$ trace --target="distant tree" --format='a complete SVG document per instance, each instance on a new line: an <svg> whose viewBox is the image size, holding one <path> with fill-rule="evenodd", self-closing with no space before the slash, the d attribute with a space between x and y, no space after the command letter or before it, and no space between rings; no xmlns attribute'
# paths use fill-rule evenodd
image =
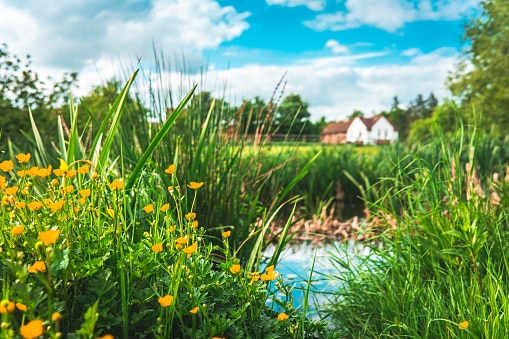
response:
<svg viewBox="0 0 509 339"><path fill-rule="evenodd" d="M310 134L319 135L326 126L328 123L325 116L322 116L319 120L314 123L312 123L311 127Z"/></svg>
<svg viewBox="0 0 509 339"><path fill-rule="evenodd" d="M354 119L356 117L362 117L360 118L364 117L364 113L361 111L356 109L348 118L349 119Z"/></svg>
<svg viewBox="0 0 509 339"><path fill-rule="evenodd" d="M310 120L311 114L308 110L308 104L302 100L299 94L290 94L283 100L277 109L274 122L274 127L278 129L278 133L284 134L288 133L295 134L309 134L310 130Z"/></svg>
<svg viewBox="0 0 509 339"><path fill-rule="evenodd" d="M400 104L397 96L394 96L392 106L390 111L386 115L390 120L397 128L399 133L399 140L405 140L407 135L408 135L408 131L411 120L406 111L399 107Z"/></svg>
<svg viewBox="0 0 509 339"><path fill-rule="evenodd" d="M433 112L432 117L423 119L418 119L411 123L408 137L408 141L413 143L422 141L430 137L434 137L443 134L455 133L458 129L460 125L459 123L460 115L454 103L447 99L443 104L436 106Z"/></svg>
<svg viewBox="0 0 509 339"><path fill-rule="evenodd" d="M39 75L31 69L31 55L22 58L10 53L5 43L0 48L0 127L1 133L0 148L4 149L8 138L19 146L27 142L21 131L29 132L31 128L28 111L30 108L44 140L55 140L56 117L59 113L59 107L68 100L72 88L77 84L77 73L64 74L59 82L49 78L45 81L41 80Z"/></svg>
<svg viewBox="0 0 509 339"><path fill-rule="evenodd" d="M243 134L254 134L258 131L259 132L263 125L265 133L269 127L271 118L271 112L270 105L266 104L264 100L261 97L257 96L253 99L244 99L241 106L238 110L240 114L237 119L240 124L240 132Z"/></svg>
<svg viewBox="0 0 509 339"><path fill-rule="evenodd" d="M458 97L464 110L471 111L473 106L475 111L482 112L483 126L489 130L492 126L500 134L506 135L509 125L509 120L507 116L509 112L509 57L509 0L483 0L481 4L481 13L465 26L464 39L467 43L463 52L464 60L459 64L455 73L449 78L448 85L454 95Z"/></svg>

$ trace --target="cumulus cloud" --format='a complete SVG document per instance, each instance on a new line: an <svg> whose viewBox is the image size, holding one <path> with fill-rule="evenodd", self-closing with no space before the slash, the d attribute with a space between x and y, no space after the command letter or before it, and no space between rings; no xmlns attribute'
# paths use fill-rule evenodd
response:
<svg viewBox="0 0 509 339"><path fill-rule="evenodd" d="M213 48L242 34L250 25L244 20L251 14L239 13L231 6L222 7L214 0L164 0L119 2L114 0L73 1L59 3L57 7L53 1L45 0L29 0L24 2L12 1L0 5L2 16L0 23L0 41L8 42L16 52L29 52L44 66L54 66L80 69L89 62L105 59L111 60L121 54L139 57L152 50L151 41L156 41L167 50L184 52L191 56L199 56L204 49Z"/></svg>
<svg viewBox="0 0 509 339"><path fill-rule="evenodd" d="M401 103L409 103L419 94L426 96L432 91L438 98L450 97L449 91L445 87L444 82L448 74L453 68L457 59L452 49L440 49L429 53L416 56L407 65L391 64L372 66L360 66L355 61L359 59L380 56L380 54L371 54L362 56L321 58L304 60L285 67L272 65L249 65L224 71L208 72L205 76L227 82L230 97L239 99L252 97L259 95L267 100L272 96L275 86L285 74L286 85L285 94L298 93L309 105L313 120L317 120L323 115L330 121L344 119L357 108L368 115L390 109L393 97L397 95ZM217 89L214 94L221 96L224 92Z"/></svg>
<svg viewBox="0 0 509 339"><path fill-rule="evenodd" d="M348 47L345 46L340 44L339 41L332 39L330 39L325 43L325 47L330 49L334 54L338 54L345 53L349 52L349 51Z"/></svg>
<svg viewBox="0 0 509 339"><path fill-rule="evenodd" d="M315 30L320 31L330 30L335 31L345 30L355 28L362 26L372 26L390 32L394 32L403 27L406 23L410 22L426 20L458 20L474 8L478 6L479 0L440 0L436 1L428 0L413 1L407 0L346 0L345 5L345 10L332 13L325 13L317 15L315 19L303 22L305 25Z"/></svg>
<svg viewBox="0 0 509 339"><path fill-rule="evenodd" d="M325 8L326 0L266 0L267 5L279 5L289 7L303 6L307 6L310 10L316 11L320 11L324 9Z"/></svg>

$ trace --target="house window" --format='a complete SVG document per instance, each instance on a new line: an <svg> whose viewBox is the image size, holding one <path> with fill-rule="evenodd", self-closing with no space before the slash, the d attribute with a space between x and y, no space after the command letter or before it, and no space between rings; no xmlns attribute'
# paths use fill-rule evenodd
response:
<svg viewBox="0 0 509 339"><path fill-rule="evenodd" d="M388 130L384 130L384 138L387 139L388 134Z"/></svg>

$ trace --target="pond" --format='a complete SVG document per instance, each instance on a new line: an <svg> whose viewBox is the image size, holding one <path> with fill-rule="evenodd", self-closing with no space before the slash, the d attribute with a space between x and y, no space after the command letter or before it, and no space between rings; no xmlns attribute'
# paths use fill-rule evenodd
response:
<svg viewBox="0 0 509 339"><path fill-rule="evenodd" d="M318 315L317 312L321 305L326 302L328 297L333 291L339 287L339 281L326 278L331 275L340 275L341 268L330 259L334 256L344 259L349 256L350 260L359 256L364 256L369 254L369 248L357 242L351 241L347 242L335 242L316 245L310 242L305 242L286 247L282 252L275 270L283 275L284 282L294 288L291 294L294 308L303 308L305 292L308 286L308 281L311 273L311 283L309 287L310 292L308 302L309 316L314 317ZM275 246L271 245L264 251L264 256L269 257L274 253ZM284 295L279 295L280 298L284 298Z"/></svg>

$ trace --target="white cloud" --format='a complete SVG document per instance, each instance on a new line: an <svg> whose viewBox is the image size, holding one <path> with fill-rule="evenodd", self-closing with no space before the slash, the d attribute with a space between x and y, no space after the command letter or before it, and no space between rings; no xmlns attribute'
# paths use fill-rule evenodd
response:
<svg viewBox="0 0 509 339"><path fill-rule="evenodd" d="M305 60L285 67L270 65L249 65L224 71L209 72L205 76L215 79L219 83L227 82L228 94L239 101L243 98L253 98L256 94L268 100L271 96L277 83L286 72L286 86L285 95L292 93L299 93L304 101L308 102L314 121L325 115L328 121L344 119L357 108L368 115L390 109L393 97L397 95L401 103L406 104L415 99L418 94L428 95L431 91L439 98L450 97L444 83L449 71L453 69L456 59L449 49L440 49L430 53L417 56L407 65L392 64L366 67L356 65L354 57L335 57ZM215 95L222 95L223 87L215 90ZM377 55L365 55L364 58L373 57ZM213 92L215 88L207 88Z"/></svg>
<svg viewBox="0 0 509 339"><path fill-rule="evenodd" d="M324 9L325 8L326 0L266 0L267 5L279 5L289 7L303 6L303 5L307 6L310 10L316 11L320 11Z"/></svg>
<svg viewBox="0 0 509 339"><path fill-rule="evenodd" d="M340 44L339 41L332 39L330 39L325 43L325 47L330 49L334 54L338 54L345 53L349 52L349 51L348 47L345 46Z"/></svg>
<svg viewBox="0 0 509 339"><path fill-rule="evenodd" d="M403 50L401 53L401 55L408 57L416 56L417 55L421 52L419 48L408 48L410 49Z"/></svg>
<svg viewBox="0 0 509 339"><path fill-rule="evenodd" d="M305 25L315 30L320 31L328 30L337 31L355 28L362 26L372 26L386 31L393 32L403 27L406 23L410 22L426 20L456 20L461 18L479 4L479 0L440 0L436 1L428 0L421 0L417 2L406 0L346 0L345 5L346 10L333 13L326 13L317 15L315 19L303 22Z"/></svg>
<svg viewBox="0 0 509 339"><path fill-rule="evenodd" d="M231 6L222 7L214 0L153 0L150 6L142 6L134 2L119 2L111 0L99 1L81 1L63 2L56 5L52 0L31 0L22 2L10 1L11 5L0 4L0 12L2 16L0 23L0 42L5 41L16 54L30 53L41 65L73 68L78 70L88 63L97 61L101 59L110 60L121 54L125 55L149 57L145 53L152 53L152 41L156 41L166 49L175 52L183 52L192 57L200 56L204 49L213 48L242 34L250 26L245 20L249 13L239 13Z"/></svg>

